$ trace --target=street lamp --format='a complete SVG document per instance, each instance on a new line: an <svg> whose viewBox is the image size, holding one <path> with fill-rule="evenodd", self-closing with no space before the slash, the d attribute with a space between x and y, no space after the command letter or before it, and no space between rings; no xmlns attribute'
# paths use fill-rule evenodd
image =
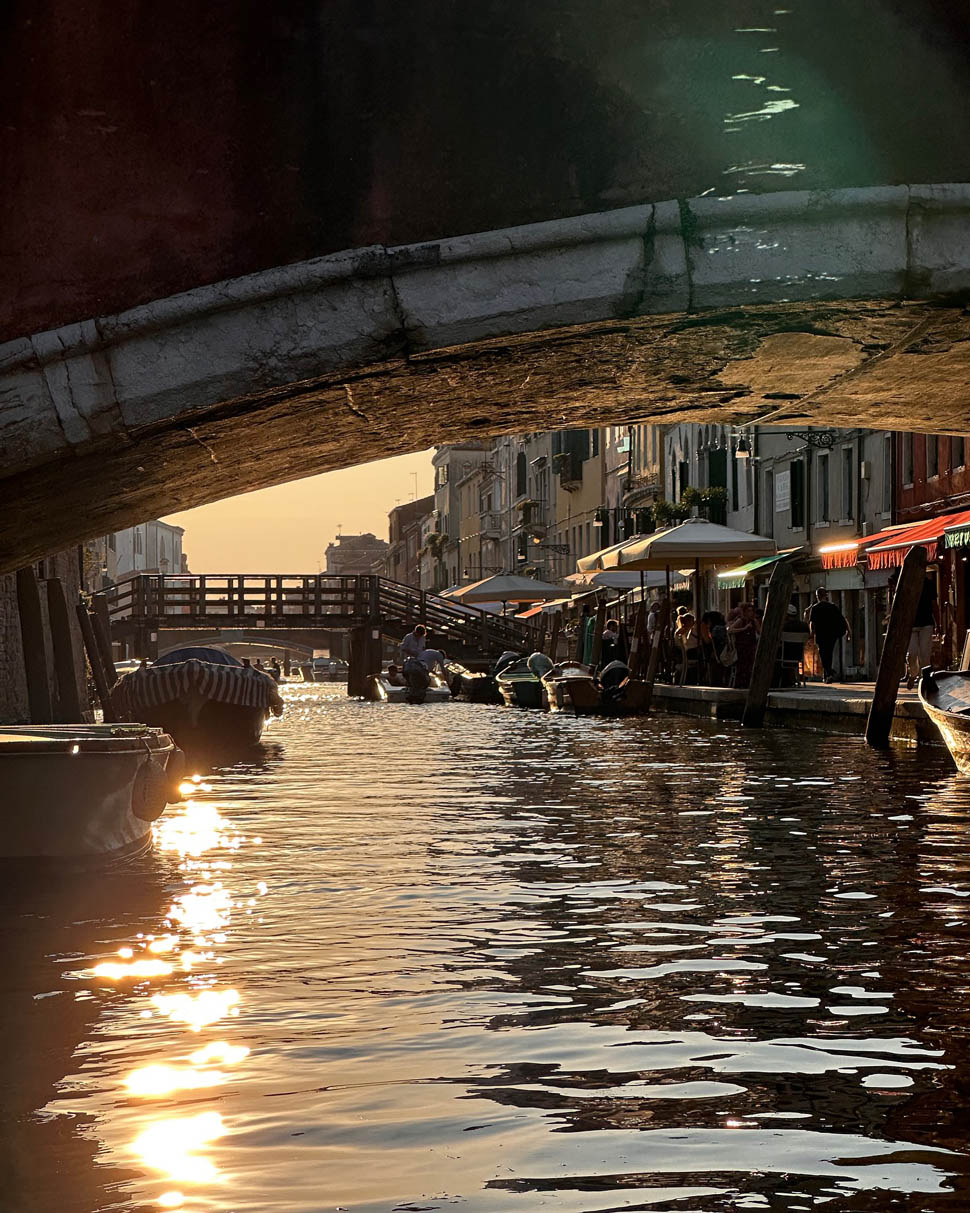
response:
<svg viewBox="0 0 970 1213"><path fill-rule="evenodd" d="M835 433L830 430L808 430L802 431L786 432L786 440L800 439L810 446L828 450L833 447L835 440Z"/></svg>
<svg viewBox="0 0 970 1213"><path fill-rule="evenodd" d="M738 437L738 440L735 451L735 458L742 460L746 460L750 458L751 454L751 449L743 433Z"/></svg>

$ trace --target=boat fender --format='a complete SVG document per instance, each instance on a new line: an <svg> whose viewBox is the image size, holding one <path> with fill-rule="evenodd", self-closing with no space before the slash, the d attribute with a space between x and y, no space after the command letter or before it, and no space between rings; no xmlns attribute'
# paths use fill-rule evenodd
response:
<svg viewBox="0 0 970 1213"><path fill-rule="evenodd" d="M132 790L132 811L139 819L150 823L156 821L164 811L168 802L171 788L169 776L165 765L151 753L135 774Z"/></svg>
<svg viewBox="0 0 970 1213"><path fill-rule="evenodd" d="M187 769L185 754L181 749L175 748L169 756L165 769L166 779L168 787L168 803L177 803L184 799L180 791L180 786L185 778Z"/></svg>

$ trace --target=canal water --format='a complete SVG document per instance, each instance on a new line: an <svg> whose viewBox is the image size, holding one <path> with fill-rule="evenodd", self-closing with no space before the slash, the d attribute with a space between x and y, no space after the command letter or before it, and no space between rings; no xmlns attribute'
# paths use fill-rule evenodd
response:
<svg viewBox="0 0 970 1213"><path fill-rule="evenodd" d="M277 1211L505 1210L964 1209L970 1205L966 1116L970 910L970 783L954 775L944 751L869 752L856 740L779 732L758 733L681 719L590 721L478 705L396 706L348 701L339 687L289 684L287 715L270 726L259 760L206 775L160 822L152 855L97 877L21 871L5 875L1 1018L5 1080L0 1149L4 1210L90 1213L94 1210Z"/></svg>

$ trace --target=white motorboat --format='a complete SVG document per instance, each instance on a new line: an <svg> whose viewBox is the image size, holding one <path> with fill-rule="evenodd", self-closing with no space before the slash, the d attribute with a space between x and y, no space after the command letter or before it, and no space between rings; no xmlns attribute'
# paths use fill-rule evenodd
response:
<svg viewBox="0 0 970 1213"><path fill-rule="evenodd" d="M178 799L178 784L185 769L181 753L167 734L145 725L0 725L0 858L114 859L140 852L150 845L152 825L168 804Z"/></svg>
<svg viewBox="0 0 970 1213"><path fill-rule="evenodd" d="M391 682L385 672L372 678L369 698L375 701L394 703L423 703L450 702L453 698L452 690L444 680L435 674L428 674L428 685L422 689L403 683Z"/></svg>

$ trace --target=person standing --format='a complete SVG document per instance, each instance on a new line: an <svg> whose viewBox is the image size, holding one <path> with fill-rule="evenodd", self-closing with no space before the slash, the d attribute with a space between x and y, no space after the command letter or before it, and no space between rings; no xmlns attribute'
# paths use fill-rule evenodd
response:
<svg viewBox="0 0 970 1213"><path fill-rule="evenodd" d="M911 689L922 668L930 664L934 632L939 633L941 625L935 578L931 572L924 579L907 652L907 689Z"/></svg>
<svg viewBox="0 0 970 1213"><path fill-rule="evenodd" d="M426 629L424 625L419 624L403 638L400 648L402 664L410 658L418 658L427 646L426 637Z"/></svg>
<svg viewBox="0 0 970 1213"><path fill-rule="evenodd" d="M819 586L815 592L815 602L805 613L810 632L816 644L823 669L823 678L826 683L836 682L834 671L834 651L836 645L844 636L851 640L851 634L848 623L839 608L829 600L827 590Z"/></svg>
<svg viewBox="0 0 970 1213"><path fill-rule="evenodd" d="M746 688L750 685L761 629L761 624L752 602L744 601L728 617L727 632L734 642L736 654L733 685L737 688Z"/></svg>

